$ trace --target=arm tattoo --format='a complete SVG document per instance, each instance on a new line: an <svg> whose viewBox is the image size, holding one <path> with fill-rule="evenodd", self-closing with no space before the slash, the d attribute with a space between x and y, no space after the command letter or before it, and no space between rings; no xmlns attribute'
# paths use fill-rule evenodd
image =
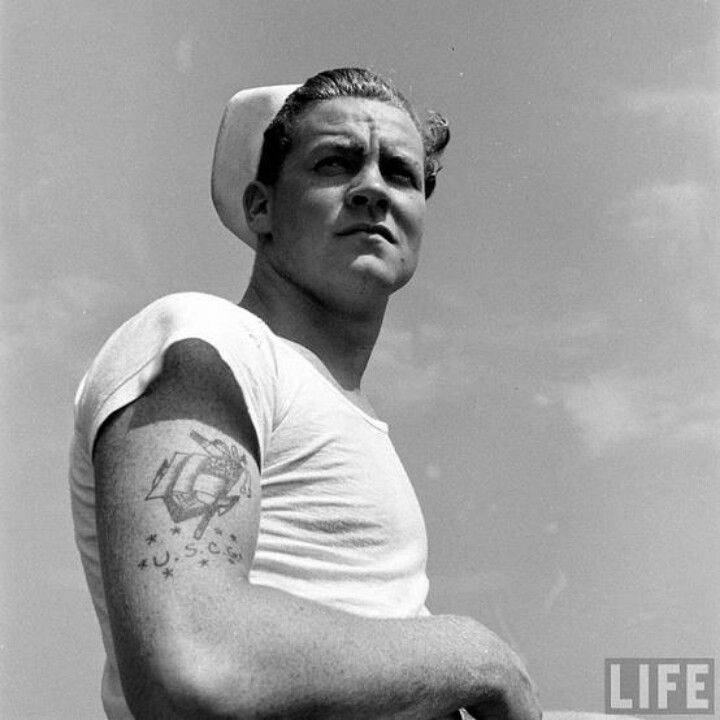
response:
<svg viewBox="0 0 720 720"><path fill-rule="evenodd" d="M189 542L175 554L165 547L150 547L159 543L158 533L151 533L144 539L151 557L143 557L136 566L142 570L159 568L166 580L174 577L174 564L180 561L193 559L200 567L206 567L210 559L222 557L232 564L242 559L234 533L225 537L222 528L214 527L215 537L208 542L201 542L208 527L214 517L225 515L242 497L251 498L250 476L247 470L247 458L237 448L218 439L210 441L194 430L189 435L203 451L195 453L175 452L171 458L163 460L155 475L145 500L162 500L174 525L166 532L170 539L182 539L183 532L180 524L193 518L200 518ZM168 566L172 559L173 567Z"/></svg>

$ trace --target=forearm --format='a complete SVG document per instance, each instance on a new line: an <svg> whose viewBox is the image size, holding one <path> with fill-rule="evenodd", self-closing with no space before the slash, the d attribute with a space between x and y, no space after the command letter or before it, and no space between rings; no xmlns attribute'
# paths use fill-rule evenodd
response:
<svg viewBox="0 0 720 720"><path fill-rule="evenodd" d="M479 659L489 648L490 634L471 620L449 616L402 620L371 620L337 612L266 589L255 588L264 598L256 605L262 616L262 631L257 634L256 677L265 677L267 683L259 698L259 706L288 717L373 718L387 717L436 718L475 700L482 671Z"/></svg>
<svg viewBox="0 0 720 720"><path fill-rule="evenodd" d="M211 606L213 617L204 616L201 623L183 621L180 625L194 628L157 651L154 665L131 682L135 698L131 705L138 718L288 718L439 718L462 706L479 703L496 684L507 661L506 648L493 634L471 619L447 616L402 620L370 620L346 614L267 588L248 586L244 591L247 596L230 603L233 592Z"/></svg>
<svg viewBox="0 0 720 720"><path fill-rule="evenodd" d="M136 718L153 720L269 718L439 718L463 706L478 706L507 697L503 690L526 676L507 646L475 621L451 616L403 620L367 620L274 590L252 585L248 580L260 519L261 476L251 449L256 443L236 421L243 413L241 400L232 397L234 386L198 387L199 378L208 384L213 375L202 362L187 363L188 357L201 352L192 342L176 358L168 349L164 371L151 392L107 421L97 441L94 461L96 484L98 541L110 624L125 697ZM204 514L213 523L185 524L157 488L178 458L203 458L211 447L231 459L212 471L238 488L230 511ZM540 720L531 702L509 720ZM200 470L176 470L184 481L198 479ZM173 566L154 573L172 559Z"/></svg>

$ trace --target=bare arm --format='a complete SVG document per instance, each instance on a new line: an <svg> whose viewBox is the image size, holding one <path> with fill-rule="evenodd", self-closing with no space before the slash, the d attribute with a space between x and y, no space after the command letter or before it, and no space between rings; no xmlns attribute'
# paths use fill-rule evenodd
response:
<svg viewBox="0 0 720 720"><path fill-rule="evenodd" d="M184 718L436 718L468 705L478 717L491 714L513 720L539 720L540 712L529 680L514 654L492 633L468 617L444 616L406 620L371 620L343 613L248 581L260 516L260 489L256 440L241 394L231 374L214 350L200 341L185 341L168 349L162 374L143 397L108 420L99 436L94 459L98 498L97 521L104 581L114 641L125 695L135 717L172 720ZM187 489L199 490L200 503Z"/></svg>

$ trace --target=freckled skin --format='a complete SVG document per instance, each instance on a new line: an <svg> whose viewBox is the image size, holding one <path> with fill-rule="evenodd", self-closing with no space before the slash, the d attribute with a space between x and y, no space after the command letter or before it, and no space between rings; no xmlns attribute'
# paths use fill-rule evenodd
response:
<svg viewBox="0 0 720 720"><path fill-rule="evenodd" d="M301 117L294 133L292 149L285 160L276 186L270 190L268 231L271 238L262 249L274 272L326 304L344 309L384 307L390 294L408 282L416 268L424 225L425 207L423 166L424 152L420 135L407 112L383 102L356 98L341 98L320 103ZM363 234L341 235L345 228L359 222L383 224L392 236L392 242Z"/></svg>

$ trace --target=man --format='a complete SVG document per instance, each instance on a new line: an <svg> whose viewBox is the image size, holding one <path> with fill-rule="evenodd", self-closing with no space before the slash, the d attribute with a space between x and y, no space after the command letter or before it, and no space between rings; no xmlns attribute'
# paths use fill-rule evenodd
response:
<svg viewBox="0 0 720 720"><path fill-rule="evenodd" d="M71 482L78 539L109 654L102 692L109 717L162 718L440 718L466 707L475 717L539 720L541 714L531 682L514 653L487 629L467 617L430 616L424 605L427 590L425 529L415 495L380 420L361 391L361 380L379 332L389 296L411 279L417 263L427 198L434 187L438 156L448 139L447 127L437 120L423 127L406 101L392 86L366 70L342 69L319 74L285 98L290 88L262 89L235 96L220 129L213 174L213 195L223 222L257 249L252 277L240 307L211 296L187 293L160 299L123 326L105 345L79 390ZM259 164L252 145L281 104L282 108L265 133Z"/></svg>

